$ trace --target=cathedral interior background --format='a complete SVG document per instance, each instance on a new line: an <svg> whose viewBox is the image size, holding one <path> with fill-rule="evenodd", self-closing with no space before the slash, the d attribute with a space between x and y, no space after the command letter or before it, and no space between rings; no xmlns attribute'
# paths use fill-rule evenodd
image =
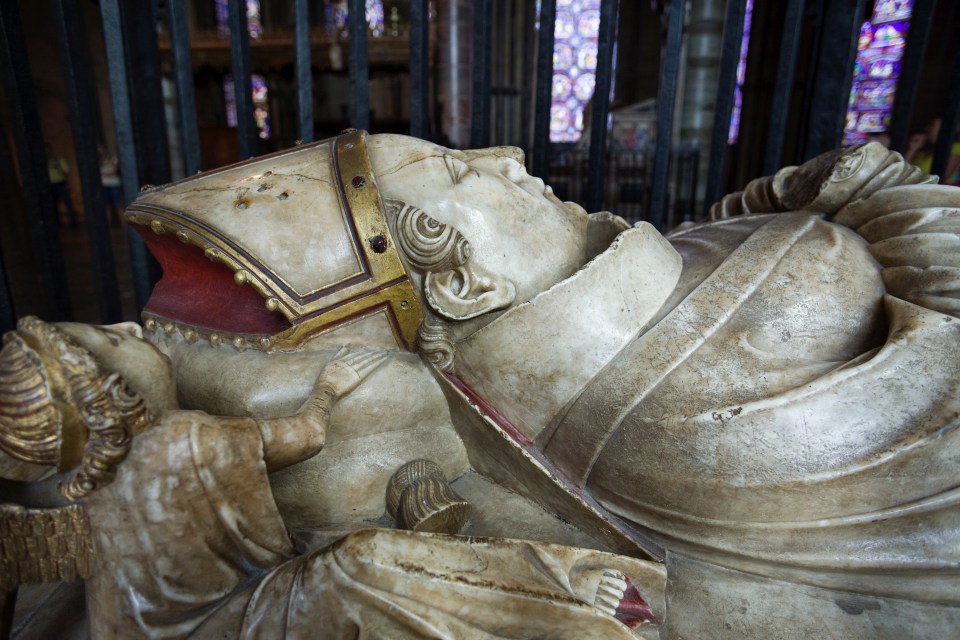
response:
<svg viewBox="0 0 960 640"><path fill-rule="evenodd" d="M545 179L561 197L668 229L683 221L701 219L712 200L782 165L798 163L838 144L878 139L903 152L910 136L939 116L945 132L956 129L958 58L955 44L960 12L956 3L927 0L792 1L781 3L708 0L624 2L613 0L293 0L154 0L146 2L7 2L2 10L3 66L0 164L5 202L0 316L5 330L22 314L100 322L136 318L158 269L127 230L119 210L141 187L337 134L351 125L375 132L411 133L455 148L511 144L526 150L528 169ZM124 195L114 203L102 180L112 161ZM63 163L62 177L48 169L52 160ZM351 11L364 14L362 21L351 22ZM542 27L553 23L552 43ZM949 155L948 135L939 146Z"/></svg>

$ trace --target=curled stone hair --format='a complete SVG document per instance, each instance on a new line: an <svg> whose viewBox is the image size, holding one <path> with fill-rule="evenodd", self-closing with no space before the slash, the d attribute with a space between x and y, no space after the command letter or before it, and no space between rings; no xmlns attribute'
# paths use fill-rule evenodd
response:
<svg viewBox="0 0 960 640"><path fill-rule="evenodd" d="M142 398L130 390L120 374L105 372L89 352L57 328L34 317L26 317L19 322L17 332L6 335L4 348L0 353L0 381L0 450L21 461L46 465L57 465L61 471L76 469L60 486L60 492L68 499L75 500L112 481L118 465L125 459L132 442L132 433L140 431L149 421L150 417Z"/></svg>
<svg viewBox="0 0 960 640"><path fill-rule="evenodd" d="M411 266L424 273L445 271L463 265L469 257L471 249L469 243L454 227L441 223L418 208L403 202L393 201L388 203L396 211L395 222L396 240Z"/></svg>
<svg viewBox="0 0 960 640"><path fill-rule="evenodd" d="M402 201L387 199L385 204L390 212L389 218L393 221L396 241L402 253L411 266L424 274L443 271L464 265L471 255L470 243L454 227L441 223L418 208ZM419 328L417 339L418 350L427 361L442 369L452 369L454 360L454 348L445 322L426 311L424 319Z"/></svg>

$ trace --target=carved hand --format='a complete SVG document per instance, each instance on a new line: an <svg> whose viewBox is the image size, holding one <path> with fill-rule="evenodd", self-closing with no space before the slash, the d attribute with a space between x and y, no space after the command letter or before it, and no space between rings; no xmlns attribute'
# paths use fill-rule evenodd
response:
<svg viewBox="0 0 960 640"><path fill-rule="evenodd" d="M360 351L348 353L345 347L339 351L333 360L322 371L318 379L317 387L326 386L333 392L334 398L338 399L354 390L369 374L385 361L388 352L382 350L370 351Z"/></svg>

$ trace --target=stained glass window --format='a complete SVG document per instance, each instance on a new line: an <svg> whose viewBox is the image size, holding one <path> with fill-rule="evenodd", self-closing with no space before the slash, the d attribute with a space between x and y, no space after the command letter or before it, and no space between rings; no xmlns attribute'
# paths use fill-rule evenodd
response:
<svg viewBox="0 0 960 640"><path fill-rule="evenodd" d="M554 45L550 134L550 140L556 142L575 142L580 138L584 127L584 110L593 95L596 80L595 73L597 63L600 16L600 0L557 0L557 13L554 33L555 41ZM539 19L540 3L537 1L537 15Z"/></svg>
<svg viewBox="0 0 960 640"><path fill-rule="evenodd" d="M739 57L734 95L734 104L731 112L728 136L728 144L735 144L738 140L743 98L742 89L745 79L748 52L752 21L753 0L747 0L744 18L744 24Z"/></svg>
<svg viewBox="0 0 960 640"><path fill-rule="evenodd" d="M850 145L867 141L870 135L886 131L888 127L912 10L912 0L876 0L871 20L862 25L858 43L858 51L845 126L844 143Z"/></svg>
<svg viewBox="0 0 960 640"><path fill-rule="evenodd" d="M345 36L345 32L348 22L348 0L327 0L325 8L326 25ZM365 0L365 16L370 33L373 37L381 37L384 33L384 9L382 0Z"/></svg>
<svg viewBox="0 0 960 640"><path fill-rule="evenodd" d="M260 15L260 5L259 0L246 0L247 17L248 31L251 38L258 39L262 36L263 30ZM215 15L219 37L228 38L230 33L229 24L229 13L228 4L229 0L214 0L215 4Z"/></svg>
<svg viewBox="0 0 960 640"><path fill-rule="evenodd" d="M252 95L254 110L254 116L258 130L258 136L263 139L269 139L271 135L271 127L268 96L268 88L265 78L258 74L251 74ZM234 83L232 75L228 73L224 78L224 92L226 108L227 124L231 127L237 127L238 122Z"/></svg>

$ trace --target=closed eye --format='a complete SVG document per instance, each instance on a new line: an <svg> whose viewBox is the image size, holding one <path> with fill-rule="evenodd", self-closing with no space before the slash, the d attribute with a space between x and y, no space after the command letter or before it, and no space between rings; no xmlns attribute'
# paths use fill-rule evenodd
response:
<svg viewBox="0 0 960 640"><path fill-rule="evenodd" d="M445 154L442 158L450 176L451 180L454 185L459 184L470 171L470 167L464 162L452 156Z"/></svg>

